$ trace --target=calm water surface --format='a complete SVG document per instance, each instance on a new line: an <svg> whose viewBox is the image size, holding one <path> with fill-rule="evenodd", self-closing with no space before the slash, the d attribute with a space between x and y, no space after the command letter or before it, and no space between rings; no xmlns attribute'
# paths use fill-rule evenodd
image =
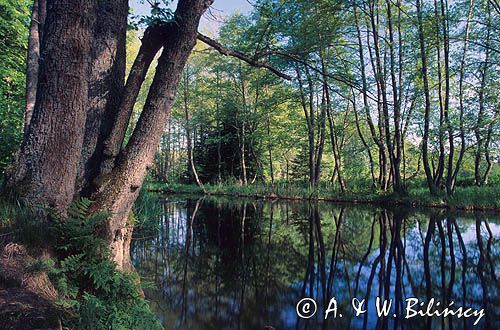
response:
<svg viewBox="0 0 500 330"><path fill-rule="evenodd" d="M155 203L155 210L149 217L158 225L155 230L136 230L132 248L133 262L141 274L154 284L144 292L166 329L264 329L267 325L279 329L410 329L500 329L499 262L500 216L496 214L472 213L452 213L439 209L419 210L400 208L388 209L370 206L339 205L330 203L265 201L230 198L200 198L161 197ZM474 318L415 317L405 321L405 298L415 297L426 303L433 297L446 307L454 300L453 309L466 306L485 310L485 315L477 326L473 326ZM318 312L308 320L297 318L296 303L304 297L315 298ZM389 318L377 318L375 305L376 296L394 300ZM324 319L324 312L332 296L336 298L341 317ZM353 297L366 301L367 313L355 318L351 303Z"/></svg>

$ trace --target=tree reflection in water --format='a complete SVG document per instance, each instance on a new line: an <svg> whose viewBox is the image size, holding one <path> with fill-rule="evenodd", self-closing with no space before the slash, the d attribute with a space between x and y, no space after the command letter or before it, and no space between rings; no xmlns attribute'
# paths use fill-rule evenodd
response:
<svg viewBox="0 0 500 330"><path fill-rule="evenodd" d="M443 210L388 209L364 206L344 206L330 203L265 201L208 197L197 200L187 199L159 200L161 213L156 216L159 225L157 235L145 236L139 229L133 242L132 255L136 267L143 276L156 284L144 292L167 329L263 329L266 325L279 329L472 329L475 318L417 317L405 320L405 299L413 296L427 302L433 297L444 307L454 301L454 308L461 306L485 309L486 315L474 329L499 329L499 290L498 273L500 226L499 218L488 214L451 213ZM315 298L319 312L310 319L298 319L295 310L296 303L303 297ZM376 318L375 298L394 299L390 316ZM332 296L337 298L339 312L344 317L324 320L324 313ZM366 300L367 313L356 317L351 307L352 297Z"/></svg>

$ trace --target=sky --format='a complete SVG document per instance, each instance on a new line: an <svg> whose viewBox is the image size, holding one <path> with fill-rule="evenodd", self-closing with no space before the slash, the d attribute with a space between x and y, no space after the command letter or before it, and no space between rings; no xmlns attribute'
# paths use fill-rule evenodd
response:
<svg viewBox="0 0 500 330"><path fill-rule="evenodd" d="M251 0L215 0L209 11L203 17L200 23L200 32L216 35L221 24L224 18L233 14L236 13L248 14L252 9ZM135 0L130 0L129 4L132 10L135 15L145 15L149 13L149 9L150 7L147 1ZM175 8L176 0L174 2L173 8Z"/></svg>

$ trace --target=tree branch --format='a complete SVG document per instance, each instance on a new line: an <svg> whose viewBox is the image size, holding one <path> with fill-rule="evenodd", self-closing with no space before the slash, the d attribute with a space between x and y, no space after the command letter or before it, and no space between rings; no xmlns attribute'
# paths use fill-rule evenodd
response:
<svg viewBox="0 0 500 330"><path fill-rule="evenodd" d="M225 47L218 42L200 33L198 33L197 39L203 42L209 46L213 48L223 55L235 57L247 63L252 66L260 68L265 68L273 73L277 76L286 80L291 80L292 78L288 75L280 71L274 67L267 63L264 63L252 58L245 54L241 52L234 50L229 49Z"/></svg>

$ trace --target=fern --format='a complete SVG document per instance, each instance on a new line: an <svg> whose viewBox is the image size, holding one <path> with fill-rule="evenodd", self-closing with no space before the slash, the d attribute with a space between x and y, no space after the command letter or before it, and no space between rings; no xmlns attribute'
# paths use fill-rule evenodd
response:
<svg viewBox="0 0 500 330"><path fill-rule="evenodd" d="M53 281L60 293L60 299L56 302L60 307L73 309L79 314L73 325L79 329L161 329L161 326L145 301L139 294L138 279L133 275L117 270L115 264L109 260L110 252L104 240L98 236L98 229L109 216L108 212L89 212L92 202L85 198L73 203L70 208L66 219L56 219L53 229L58 239L56 249L64 255L60 262Z"/></svg>

